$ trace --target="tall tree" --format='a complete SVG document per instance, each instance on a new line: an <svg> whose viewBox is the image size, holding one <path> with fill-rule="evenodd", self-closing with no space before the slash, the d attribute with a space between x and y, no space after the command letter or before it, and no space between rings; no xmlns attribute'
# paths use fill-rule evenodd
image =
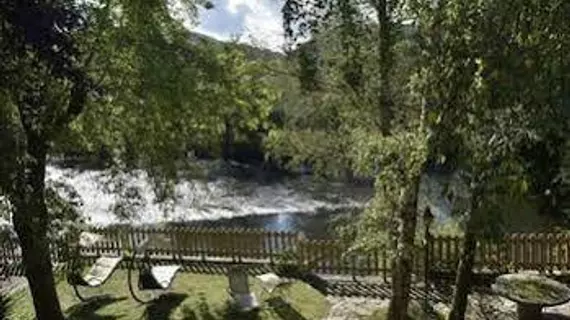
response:
<svg viewBox="0 0 570 320"><path fill-rule="evenodd" d="M2 180L1 191L7 195L13 207L13 222L21 244L24 264L38 319L63 319L54 283L46 233L49 221L44 192L45 167L49 144L60 128L76 117L83 109L89 93L94 89L93 82L82 67L87 61L86 56L79 56L77 46L72 38L74 32L79 32L87 26L76 5L72 2L40 3L33 1L4 1L1 6L0 15L2 23L1 53L3 62L1 88L3 141L7 156L2 165Z"/></svg>
<svg viewBox="0 0 570 320"><path fill-rule="evenodd" d="M436 6L420 1L414 3L420 32L420 41L423 55L416 90L430 106L427 116L430 120L430 130L433 134L430 145L430 157L443 160L464 173L464 179L470 187L470 204L466 213L465 236L461 259L458 266L453 303L449 319L464 319L477 240L485 231L497 234L495 230L488 230L487 226L493 226L500 230L500 214L509 198L520 197L526 193L527 179L526 164L519 151L525 146L544 138L553 129L550 125L558 112L560 100L549 94L552 70L559 62L538 57L557 48L552 39L548 25L553 26L550 18L562 15L563 6L540 5L494 1L473 1L452 0L439 2ZM543 16L535 15L533 20L525 15L535 10L542 12Z"/></svg>
<svg viewBox="0 0 570 320"><path fill-rule="evenodd" d="M188 42L188 34L179 21L173 19L171 9L166 2L159 0L146 2L110 0L98 3L69 1L3 0L0 4L0 55L3 61L0 72L0 148L4 156L0 162L0 191L8 197L13 213L13 222L22 247L24 265L38 319L63 319L55 288L46 232L51 219L46 206L45 169L48 155L53 145L66 142L72 136L89 145L101 143L108 145L116 159L117 169L127 169L125 160L128 152L137 153L137 166L149 172L159 195L169 194L172 179L178 178L180 166L188 163L186 153L189 142L201 136L206 141L219 138L211 133L211 128L221 126L204 101L212 98L202 86L209 71L201 68L201 62L209 55ZM198 2L183 1L185 11L195 14Z"/></svg>
<svg viewBox="0 0 570 320"><path fill-rule="evenodd" d="M414 77L402 79L399 83L412 89L409 95L403 94L401 105L407 108L396 121L392 121L388 137L385 122L379 124L369 120L374 117L367 99L356 99L353 90L348 90L339 61L325 56L322 75L326 83L343 84L318 93L314 109L334 111L335 122L305 124L304 130L273 132L269 140L272 151L295 156L292 160L311 159L320 169L340 162L320 164L319 159L341 154L343 164L349 163L364 174L377 176L377 192L374 201L357 226L356 246L374 246L387 239L378 230L398 230L391 235L397 237L394 263L393 296L390 306L390 319L404 319L407 306L416 219L416 203L420 175L425 172L430 164L438 162L461 172L471 194L466 216L464 249L457 275L452 319L462 319L465 310L477 238L481 236L486 226L500 226L500 212L509 198L518 198L526 193L528 161L521 156L522 149L564 129L567 124L560 120L566 105L565 62L560 58L568 49L566 24L560 21L568 11L566 4L541 2L525 3L519 2L449 0L436 2L424 1L409 1L388 5L386 1L376 3L379 23L399 10L383 12L383 8L405 8L415 22L410 28L418 28L417 42L421 52ZM345 2L317 1L306 11L307 2L288 1L284 10L284 17L296 23L287 25L289 32L311 30L315 39L326 36L326 21L331 25L348 25L342 15L334 17L334 8L350 12ZM373 65L380 68L391 59L383 57ZM365 39L366 35L353 33L353 39ZM342 147L338 150L327 144L332 141ZM392 37L380 28L378 34ZM541 12L531 18L531 12ZM345 42L336 49L347 47Z"/></svg>
<svg viewBox="0 0 570 320"><path fill-rule="evenodd" d="M357 229L356 245L368 248L386 244L385 237L378 237L379 229L389 234L396 240L389 242L393 248L392 295L388 318L393 319L406 319L413 264L419 182L426 163L426 135L422 107L410 95L400 94L399 107L407 110L398 114L399 118L395 121L395 91L406 92L405 86L396 89L392 87L395 37L399 28L395 28L402 16L401 7L399 1L315 1L303 2L290 0L285 3L284 16L289 37L294 40L309 33L313 40L323 39L321 43L324 71L322 77L329 86L328 90L318 92L315 100L319 102L310 105L316 109L326 109L331 120L326 127L311 126L310 129L287 131L284 135L274 131L269 140L272 151L293 155L293 160L309 159L318 169L350 165L362 175L375 177L377 189L374 203L365 213ZM405 84L409 81L404 74L397 84ZM366 14L368 9L375 11L372 16ZM327 163L323 165L320 159L328 159ZM302 133L302 138L291 139Z"/></svg>
<svg viewBox="0 0 570 320"><path fill-rule="evenodd" d="M377 53L378 57L379 74L378 107L381 112L382 126L381 128L384 135L388 134L393 116L393 101L391 95L391 87L390 76L393 59L393 38L394 34L393 30L393 26L396 22L393 17L397 11L400 1L396 0L371 0L371 4L375 9L378 22L378 37L377 41L378 45Z"/></svg>

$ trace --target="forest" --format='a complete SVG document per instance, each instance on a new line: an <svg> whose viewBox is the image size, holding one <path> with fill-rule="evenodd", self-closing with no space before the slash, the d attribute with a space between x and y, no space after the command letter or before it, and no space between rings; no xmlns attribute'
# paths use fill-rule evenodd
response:
<svg viewBox="0 0 570 320"><path fill-rule="evenodd" d="M158 199L169 200L176 182L199 173L198 159L216 159L244 163L284 174L297 174L301 167L308 168L312 176L327 180L368 181L374 184L374 196L360 215L341 230L353 250L371 250L384 244L392 247L392 294L387 319L404 320L407 313L415 243L422 241L422 213L418 211L418 192L421 176L429 171L455 174L468 191L446 190L457 216L461 216L462 256L457 268L450 319L464 319L477 239L501 235L507 227L503 215L522 202L532 202L539 214L550 217L556 230L567 230L570 159L568 129L570 110L570 24L570 4L564 1L488 0L285 0L282 10L286 46L281 53L240 43L218 41L189 31L182 22L196 22L200 13L216 5L202 0L181 0L175 8L165 0L130 1L124 0L77 1L73 0L0 0L0 195L4 196L22 248L23 259L37 319L63 319L47 246L55 233L54 220L79 220L68 201L45 183L46 165L59 159L69 163L80 160L117 173L143 169L149 176Z"/></svg>

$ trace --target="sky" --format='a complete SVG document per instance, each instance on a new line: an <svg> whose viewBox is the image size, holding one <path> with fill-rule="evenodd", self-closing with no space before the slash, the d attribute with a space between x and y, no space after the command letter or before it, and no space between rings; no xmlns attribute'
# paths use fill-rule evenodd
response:
<svg viewBox="0 0 570 320"><path fill-rule="evenodd" d="M221 40L229 40L236 36L240 36L240 42L250 43L276 51L280 51L283 44L283 33L281 11L282 0L213 0L214 8L209 10L200 10L199 25L192 30L212 37Z"/></svg>

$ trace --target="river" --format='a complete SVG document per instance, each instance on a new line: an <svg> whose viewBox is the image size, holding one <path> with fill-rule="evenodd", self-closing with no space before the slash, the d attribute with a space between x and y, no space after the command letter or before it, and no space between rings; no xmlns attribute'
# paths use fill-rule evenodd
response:
<svg viewBox="0 0 570 320"><path fill-rule="evenodd" d="M217 227L233 227L256 228L279 231L300 231L311 237L325 237L330 234L330 223L334 217L364 207L373 194L373 188L344 183L316 181L309 176L303 176L274 179L245 179L223 174L204 179L193 179L182 181L176 185L176 202L166 213L160 204L156 203L154 193L145 174L141 172L122 177L128 186L136 188L141 197L134 214L128 217L120 217L111 209L120 197L104 188L109 177L104 170L82 170L51 165L47 168L46 180L62 182L73 187L82 199L81 209L91 224L103 226L117 223L150 224L170 222ZM437 218L444 218L448 213L449 202L442 195L442 187L433 178L424 177L421 188L420 207L429 202Z"/></svg>

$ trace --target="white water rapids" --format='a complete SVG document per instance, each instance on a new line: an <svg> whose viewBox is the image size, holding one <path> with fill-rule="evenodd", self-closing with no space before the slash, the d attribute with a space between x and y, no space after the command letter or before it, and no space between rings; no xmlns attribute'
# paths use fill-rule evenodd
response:
<svg viewBox="0 0 570 320"><path fill-rule="evenodd" d="M211 181L201 180L185 181L176 185L176 201L171 210L165 213L159 204L155 202L155 195L145 173L140 172L129 177L128 184L139 189L143 201L135 217L129 222L136 223L154 223L168 221L183 221L210 220L255 215L298 213L313 213L323 209L334 209L363 206L370 190L362 190L360 197L344 195L348 190L339 184L331 184L329 190L320 190L316 192L310 192L301 187L303 181L299 179L263 184L252 181L241 181L227 177L221 177ZM104 225L121 222L111 209L117 199L117 195L107 192L103 183L107 178L102 171L65 169L53 166L48 166L45 179L63 182L72 186L79 194L83 203L82 210L93 224Z"/></svg>
<svg viewBox="0 0 570 320"><path fill-rule="evenodd" d="M358 188L350 185L337 183L315 184L304 178L291 179L265 184L254 181L241 181L227 177L220 177L213 180L195 180L185 181L176 185L176 202L171 211L165 213L159 204L155 203L155 195L144 173L139 173L129 178L128 183L140 190L143 201L135 216L128 222L135 223L154 223L168 221L190 221L240 217L254 215L314 213L320 210L331 210L364 206L374 190L362 187ZM46 179L64 182L74 187L83 201L82 210L92 224L103 225L122 222L113 212L111 208L117 199L116 195L106 191L102 182L106 179L103 172L94 170L79 170L50 166L47 169ZM443 195L443 187L432 177L424 177L420 191L420 208L429 203L435 216L441 218L445 217L449 212L450 203Z"/></svg>
<svg viewBox="0 0 570 320"><path fill-rule="evenodd" d="M119 217L112 209L120 196L105 189L105 182L110 178L102 170L81 170L48 165L46 172L46 180L64 183L74 188L80 197L82 205L80 209L91 224L103 226L116 223L149 224L164 222L191 222L230 219L223 224L232 226L247 227L277 228L281 230L298 231L297 229L324 230L323 224L336 212L343 212L353 208L363 208L374 193L372 188L339 183L324 182L316 183L308 177L292 178L263 183L255 180L236 179L226 175L208 179L194 179L184 181L176 185L176 201L169 211L164 211L162 206L155 201L155 195L145 173L140 172L126 176L127 185L138 189L141 200L135 210L135 215L127 219ZM429 204L435 217L440 221L449 216L451 204L445 196L444 185L448 178L440 175L423 176L420 188L419 210Z"/></svg>

